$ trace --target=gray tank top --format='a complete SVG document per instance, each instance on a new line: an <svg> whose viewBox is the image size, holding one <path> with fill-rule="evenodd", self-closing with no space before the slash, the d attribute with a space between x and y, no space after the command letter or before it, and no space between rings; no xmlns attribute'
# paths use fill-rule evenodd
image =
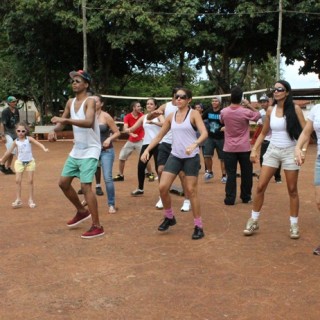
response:
<svg viewBox="0 0 320 320"><path fill-rule="evenodd" d="M110 135L110 129L107 125L103 124L99 124L100 131L100 135L101 147L103 143ZM112 142L111 142L108 148L106 148L102 147L102 150L113 148Z"/></svg>

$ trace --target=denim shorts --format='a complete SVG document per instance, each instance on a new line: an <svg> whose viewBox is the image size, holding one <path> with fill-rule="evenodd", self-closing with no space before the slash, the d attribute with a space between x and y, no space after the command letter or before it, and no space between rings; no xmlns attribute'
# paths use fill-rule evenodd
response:
<svg viewBox="0 0 320 320"><path fill-rule="evenodd" d="M172 173L176 175L178 175L181 170L185 173L185 176L198 176L200 168L200 158L198 153L194 157L190 158L178 158L170 154L170 155L165 165L164 170L164 171Z"/></svg>
<svg viewBox="0 0 320 320"><path fill-rule="evenodd" d="M314 179L314 185L316 186L320 186L320 155L317 155L316 161L315 162Z"/></svg>
<svg viewBox="0 0 320 320"><path fill-rule="evenodd" d="M280 148L275 146L270 143L268 147L266 152L263 157L263 165L275 168L279 168L280 164L281 164L283 169L286 170L298 170L301 168L296 163L294 159L294 152L295 146L284 148Z"/></svg>
<svg viewBox="0 0 320 320"><path fill-rule="evenodd" d="M203 155L205 158L208 157L213 157L214 153L214 149L216 149L218 156L218 157L220 160L224 160L224 153L223 149L224 143L224 139L215 139L209 136L205 141L203 147Z"/></svg>

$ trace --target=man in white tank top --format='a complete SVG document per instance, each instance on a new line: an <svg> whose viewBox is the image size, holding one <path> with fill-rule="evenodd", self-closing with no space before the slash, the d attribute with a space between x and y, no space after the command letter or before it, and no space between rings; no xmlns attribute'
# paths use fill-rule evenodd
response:
<svg viewBox="0 0 320 320"><path fill-rule="evenodd" d="M94 99L88 99L87 92L90 86L91 78L89 74L82 70L70 72L73 91L76 97L68 100L64 111L61 117L53 117L50 121L56 125L53 132L49 133L48 137L49 141L55 141L57 137L56 132L62 130L64 125L73 125L74 145L65 164L60 178L59 185L65 195L77 210L76 215L66 224L70 228L74 228L84 221L92 217L92 227L80 237L88 239L98 237L104 235L104 230L99 221L97 201L95 194L92 190L92 183L97 167L101 149L99 126L96 115ZM81 186L89 211L82 205L76 191L72 186L72 182L75 177L80 178Z"/></svg>

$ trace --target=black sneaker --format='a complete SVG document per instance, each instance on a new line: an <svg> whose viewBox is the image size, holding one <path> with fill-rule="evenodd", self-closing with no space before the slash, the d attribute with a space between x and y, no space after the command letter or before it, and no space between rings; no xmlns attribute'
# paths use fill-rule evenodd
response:
<svg viewBox="0 0 320 320"><path fill-rule="evenodd" d="M172 219L170 219L166 217L165 217L163 221L158 228L159 231L166 231L170 226L174 226L176 224L176 220L174 216Z"/></svg>
<svg viewBox="0 0 320 320"><path fill-rule="evenodd" d="M195 226L193 236L192 234L192 239L195 240L197 240L203 238L205 235L202 228L201 228L197 226Z"/></svg>
<svg viewBox="0 0 320 320"><path fill-rule="evenodd" d="M4 165L0 165L0 171L5 174L6 174L6 169Z"/></svg>
<svg viewBox="0 0 320 320"><path fill-rule="evenodd" d="M6 168L5 170L5 174L10 175L16 174L11 170L13 169L10 168Z"/></svg>
<svg viewBox="0 0 320 320"><path fill-rule="evenodd" d="M124 176L119 174L113 178L113 181L124 181Z"/></svg>
<svg viewBox="0 0 320 320"><path fill-rule="evenodd" d="M103 192L101 187L96 187L96 195L100 196L104 195L104 192Z"/></svg>
<svg viewBox="0 0 320 320"><path fill-rule="evenodd" d="M144 194L144 190L138 189L137 189L131 192L132 197L133 196L137 196L142 195Z"/></svg>

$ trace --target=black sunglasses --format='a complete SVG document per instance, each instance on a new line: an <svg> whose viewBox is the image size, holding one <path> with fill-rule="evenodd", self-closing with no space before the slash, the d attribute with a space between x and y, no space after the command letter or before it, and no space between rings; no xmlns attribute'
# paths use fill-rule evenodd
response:
<svg viewBox="0 0 320 320"><path fill-rule="evenodd" d="M285 92L286 90L287 89L280 87L276 87L278 88L272 88L271 91L272 93L277 92Z"/></svg>
<svg viewBox="0 0 320 320"><path fill-rule="evenodd" d="M27 131L25 130L21 130L17 129L16 132L19 133L25 133Z"/></svg>
<svg viewBox="0 0 320 320"><path fill-rule="evenodd" d="M78 84L82 82L81 80L76 79L72 79L71 78L70 83L78 83Z"/></svg>
<svg viewBox="0 0 320 320"><path fill-rule="evenodd" d="M176 94L175 97L175 99L181 98L179 99L186 100L188 98L187 95L183 94L185 95Z"/></svg>

